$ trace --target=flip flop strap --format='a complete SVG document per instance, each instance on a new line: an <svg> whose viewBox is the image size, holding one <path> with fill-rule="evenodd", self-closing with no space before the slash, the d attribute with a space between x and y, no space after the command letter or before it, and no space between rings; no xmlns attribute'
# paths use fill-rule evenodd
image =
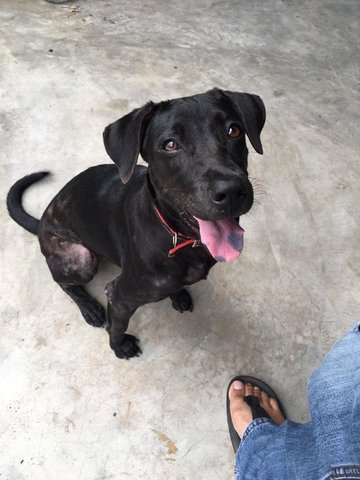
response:
<svg viewBox="0 0 360 480"><path fill-rule="evenodd" d="M264 409L260 406L259 399L257 396L250 395L244 397L245 402L250 406L252 412L253 420L254 420L261 417L265 417L270 418L269 416Z"/></svg>

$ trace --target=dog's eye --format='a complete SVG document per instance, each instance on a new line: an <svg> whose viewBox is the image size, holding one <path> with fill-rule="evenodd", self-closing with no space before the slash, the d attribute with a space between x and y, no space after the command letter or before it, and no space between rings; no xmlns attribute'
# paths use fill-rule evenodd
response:
<svg viewBox="0 0 360 480"><path fill-rule="evenodd" d="M163 147L164 150L172 152L175 151L179 150L181 148L179 144L177 144L173 139L169 139L164 142Z"/></svg>
<svg viewBox="0 0 360 480"><path fill-rule="evenodd" d="M228 133L228 137L231 139L239 137L241 132L240 128L237 125L233 124L229 126Z"/></svg>

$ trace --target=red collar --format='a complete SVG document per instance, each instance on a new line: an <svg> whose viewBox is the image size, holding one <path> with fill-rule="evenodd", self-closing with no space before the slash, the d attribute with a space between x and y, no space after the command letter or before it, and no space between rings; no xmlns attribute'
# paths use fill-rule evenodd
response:
<svg viewBox="0 0 360 480"><path fill-rule="evenodd" d="M183 234L172 229L161 214L156 206L154 204L154 209L157 216L161 222L163 226L173 238L173 248L170 249L168 253L168 257L173 257L178 250L188 245L192 244L193 248L201 245L201 242L196 238L187 236ZM185 240L182 243L178 244L179 237L180 238Z"/></svg>

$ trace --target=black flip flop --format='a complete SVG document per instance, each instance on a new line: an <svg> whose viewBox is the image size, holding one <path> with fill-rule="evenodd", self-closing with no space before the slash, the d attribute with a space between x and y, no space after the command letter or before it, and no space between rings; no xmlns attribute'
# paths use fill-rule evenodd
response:
<svg viewBox="0 0 360 480"><path fill-rule="evenodd" d="M241 440L234 427L232 421L230 412L230 408L229 391L230 387L234 381L238 380L245 384L245 383L249 383L254 386L259 387L263 391L273 398L278 402L282 415L286 418L285 411L276 393L272 389L271 387L261 380L250 376L240 375L233 378L230 382L227 391L227 419L230 437L235 452L238 450ZM245 401L251 408L253 419L264 417L270 418L263 408L260 406L258 397L251 395L245 397Z"/></svg>

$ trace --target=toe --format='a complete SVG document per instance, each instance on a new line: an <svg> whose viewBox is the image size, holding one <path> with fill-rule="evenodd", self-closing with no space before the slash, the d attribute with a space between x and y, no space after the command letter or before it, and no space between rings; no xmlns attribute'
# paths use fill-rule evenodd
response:
<svg viewBox="0 0 360 480"><path fill-rule="evenodd" d="M246 387L243 383L236 379L231 385L229 389L230 411L232 422L236 431L241 438L248 425L252 422L252 415L250 407L247 404L244 399L246 392Z"/></svg>
<svg viewBox="0 0 360 480"><path fill-rule="evenodd" d="M246 383L245 386L245 396L253 395L254 389L253 385L249 384L251 383Z"/></svg>
<svg viewBox="0 0 360 480"><path fill-rule="evenodd" d="M229 389L229 396L230 400L237 399L235 398L243 397L245 396L245 392L244 385L241 381L237 380L235 380L231 385Z"/></svg>
<svg viewBox="0 0 360 480"><path fill-rule="evenodd" d="M246 409L246 404L244 400L245 394L245 388L244 384L240 381L236 380L232 384L229 389L230 410L232 417L236 416L238 412L241 412L245 407Z"/></svg>
<svg viewBox="0 0 360 480"><path fill-rule="evenodd" d="M280 411L280 408L278 403L275 399L270 397L269 401L270 405L274 411Z"/></svg>
<svg viewBox="0 0 360 480"><path fill-rule="evenodd" d="M259 387L255 386L254 385L253 391L253 395L259 398L260 400L261 396L261 391Z"/></svg>
<svg viewBox="0 0 360 480"><path fill-rule="evenodd" d="M260 403L263 408L271 406L270 405L270 398L268 394L266 392L262 391L261 392L261 399Z"/></svg>
<svg viewBox="0 0 360 480"><path fill-rule="evenodd" d="M273 398L264 392L261 392L261 399L260 404L261 406L267 413L273 421L275 424L280 425L285 421L285 417L282 415L278 402Z"/></svg>

